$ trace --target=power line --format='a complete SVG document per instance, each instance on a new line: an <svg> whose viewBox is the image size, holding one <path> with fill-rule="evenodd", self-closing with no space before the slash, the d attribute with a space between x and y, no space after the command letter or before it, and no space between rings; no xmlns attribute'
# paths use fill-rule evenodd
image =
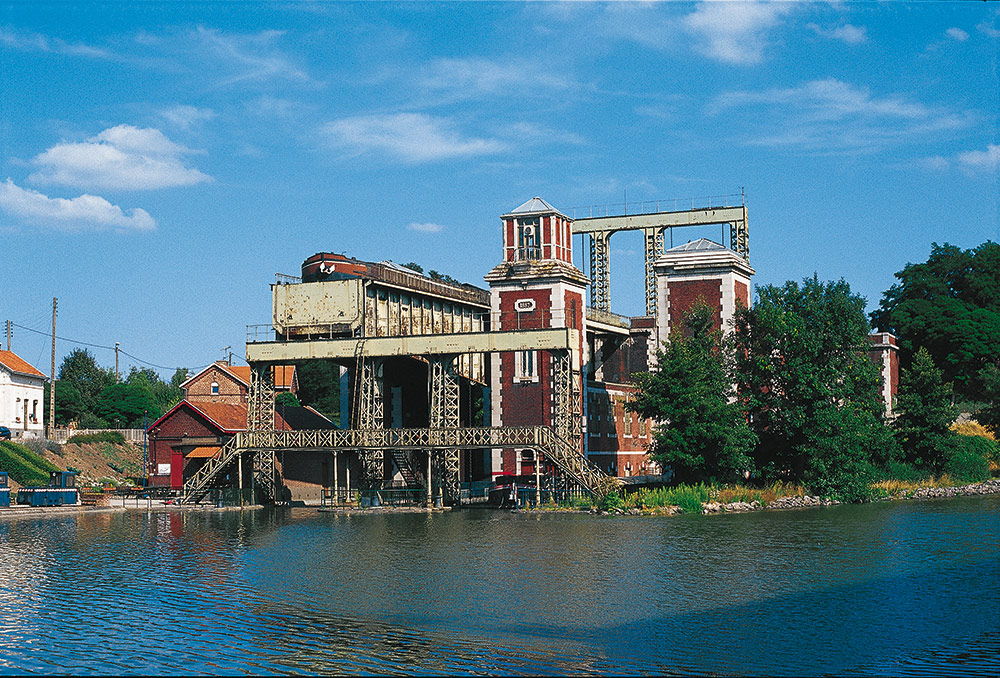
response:
<svg viewBox="0 0 1000 678"><path fill-rule="evenodd" d="M195 368L189 368L170 366L166 366L155 364L137 357L123 350L119 349L121 353L144 365L160 369L186 369L190 371L198 371L212 364L211 363ZM56 335L56 339L79 345L114 351L115 347L76 340ZM11 321L12 326L47 337L51 337L53 333L41 331Z"/></svg>

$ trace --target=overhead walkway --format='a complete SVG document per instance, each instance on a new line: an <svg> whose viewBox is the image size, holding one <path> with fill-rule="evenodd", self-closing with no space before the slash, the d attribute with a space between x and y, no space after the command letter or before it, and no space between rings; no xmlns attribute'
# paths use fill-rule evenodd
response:
<svg viewBox="0 0 1000 678"><path fill-rule="evenodd" d="M445 452L454 450L499 447L519 447L533 450L594 496L600 498L620 487L618 480L607 475L586 458L577 447L558 435L552 426L498 427L362 429L286 431L254 431L235 434L218 453L184 484L182 503L198 502L212 487L214 483L244 455L267 456L276 452L355 451L360 453L387 450L431 450ZM255 482L262 487L273 485L273 478L257 477L255 470Z"/></svg>

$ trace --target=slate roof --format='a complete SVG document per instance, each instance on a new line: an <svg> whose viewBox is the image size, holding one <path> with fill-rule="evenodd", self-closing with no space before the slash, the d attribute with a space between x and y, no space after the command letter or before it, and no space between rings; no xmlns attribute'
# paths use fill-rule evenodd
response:
<svg viewBox="0 0 1000 678"><path fill-rule="evenodd" d="M510 216L520 216L534 214L543 214L556 213L565 217L565 215L541 198L536 196L524 203L507 214L502 215L503 217Z"/></svg>
<svg viewBox="0 0 1000 678"><path fill-rule="evenodd" d="M704 238L701 238L669 249L665 251L668 252L710 251L726 250L729 249L720 244Z"/></svg>
<svg viewBox="0 0 1000 678"><path fill-rule="evenodd" d="M0 363L13 372L36 377L47 378L44 374L35 368L30 364L11 351L5 350L0 350Z"/></svg>

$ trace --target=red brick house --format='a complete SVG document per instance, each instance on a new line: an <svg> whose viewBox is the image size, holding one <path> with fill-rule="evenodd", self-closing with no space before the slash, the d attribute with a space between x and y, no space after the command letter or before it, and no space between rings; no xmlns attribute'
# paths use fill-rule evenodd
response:
<svg viewBox="0 0 1000 678"><path fill-rule="evenodd" d="M250 377L250 367L229 365L221 360L204 369L181 384L184 394L184 399L193 402L207 402L233 404L246 404L248 396ZM274 371L275 389L277 393L286 392L294 394L298 392L297 374L294 366L275 366Z"/></svg>

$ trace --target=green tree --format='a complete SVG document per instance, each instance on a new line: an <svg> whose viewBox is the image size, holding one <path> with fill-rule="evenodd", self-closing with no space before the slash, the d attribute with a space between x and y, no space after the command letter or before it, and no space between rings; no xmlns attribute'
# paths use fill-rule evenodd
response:
<svg viewBox="0 0 1000 678"><path fill-rule="evenodd" d="M140 384L118 383L107 386L99 397L94 413L113 427L132 428L141 428L144 421L144 415L148 415L148 420L153 421L162 413L152 393Z"/></svg>
<svg viewBox="0 0 1000 678"><path fill-rule="evenodd" d="M287 392L283 392L276 395L275 402L277 408L288 407L297 407L301 405L299 400L294 393Z"/></svg>
<svg viewBox="0 0 1000 678"><path fill-rule="evenodd" d="M339 423L340 401L340 369L338 364L324 359L296 362L296 367L298 383L298 398L302 404L311 406L332 421Z"/></svg>
<svg viewBox="0 0 1000 678"><path fill-rule="evenodd" d="M403 267L415 271L416 273L423 274L423 267L418 264L414 262L408 262L402 265Z"/></svg>
<svg viewBox="0 0 1000 678"><path fill-rule="evenodd" d="M157 372L150 368L137 368L133 366L125 379L125 383L146 390L155 402L159 411L165 411L178 402L182 396L182 390L176 385L162 381Z"/></svg>
<svg viewBox="0 0 1000 678"><path fill-rule="evenodd" d="M899 338L902 364L907 365L920 347L926 347L946 381L953 382L956 393L973 401L987 400L982 374L983 367L995 363L1000 353L1000 244L988 241L968 251L948 244L933 244L929 258L925 263L908 264L894 276L900 281L884 293L879 308L872 313L872 320L879 330L893 332Z"/></svg>
<svg viewBox="0 0 1000 678"><path fill-rule="evenodd" d="M103 368L97 365L95 357L86 349L75 349L64 357L59 370L57 381L62 381L73 385L79 393L82 402L81 407L81 413L93 413L100 395L105 388L115 382L114 370L107 368ZM56 395L59 396L59 387L57 386ZM57 403L57 419L59 415Z"/></svg>
<svg viewBox="0 0 1000 678"><path fill-rule="evenodd" d="M170 380L170 384L178 389L178 391L181 391L181 386L188 378L188 370L185 368L177 368Z"/></svg>
<svg viewBox="0 0 1000 678"><path fill-rule="evenodd" d="M976 420L991 431L996 438L1000 441L1000 362L987 365L980 371L978 376L982 389L982 398L984 402L976 413Z"/></svg>
<svg viewBox="0 0 1000 678"><path fill-rule="evenodd" d="M751 467L750 453L756 440L747 423L745 414L732 398L732 383L726 373L719 345L721 333L714 329L714 311L701 302L687 314L684 320L684 331L675 330L659 354L657 371L638 375L637 383L639 390L627 406L629 410L658 422L654 431L654 444L650 456L664 468L672 468L679 482L724 482L739 480Z"/></svg>
<svg viewBox="0 0 1000 678"><path fill-rule="evenodd" d="M956 435L949 428L959 414L953 403L952 384L944 382L941 370L936 367L930 353L925 347L921 347L913 357L910 367L901 372L895 408L897 415L892 425L908 462L919 468L940 472L943 468L949 447L946 439Z"/></svg>
<svg viewBox="0 0 1000 678"><path fill-rule="evenodd" d="M800 284L790 281L779 287L768 285L757 290L759 299L752 309L738 308L728 343L731 359L731 375L759 442L753 454L757 471L764 480L785 479L802 481L827 494L850 499L859 499L848 474L828 475L837 464L867 475L871 462L883 463L895 453L892 438L881 420L885 411L878 394L880 379L878 369L867 357L869 327L865 313L865 298L852 293L846 281L820 283L815 277Z"/></svg>

